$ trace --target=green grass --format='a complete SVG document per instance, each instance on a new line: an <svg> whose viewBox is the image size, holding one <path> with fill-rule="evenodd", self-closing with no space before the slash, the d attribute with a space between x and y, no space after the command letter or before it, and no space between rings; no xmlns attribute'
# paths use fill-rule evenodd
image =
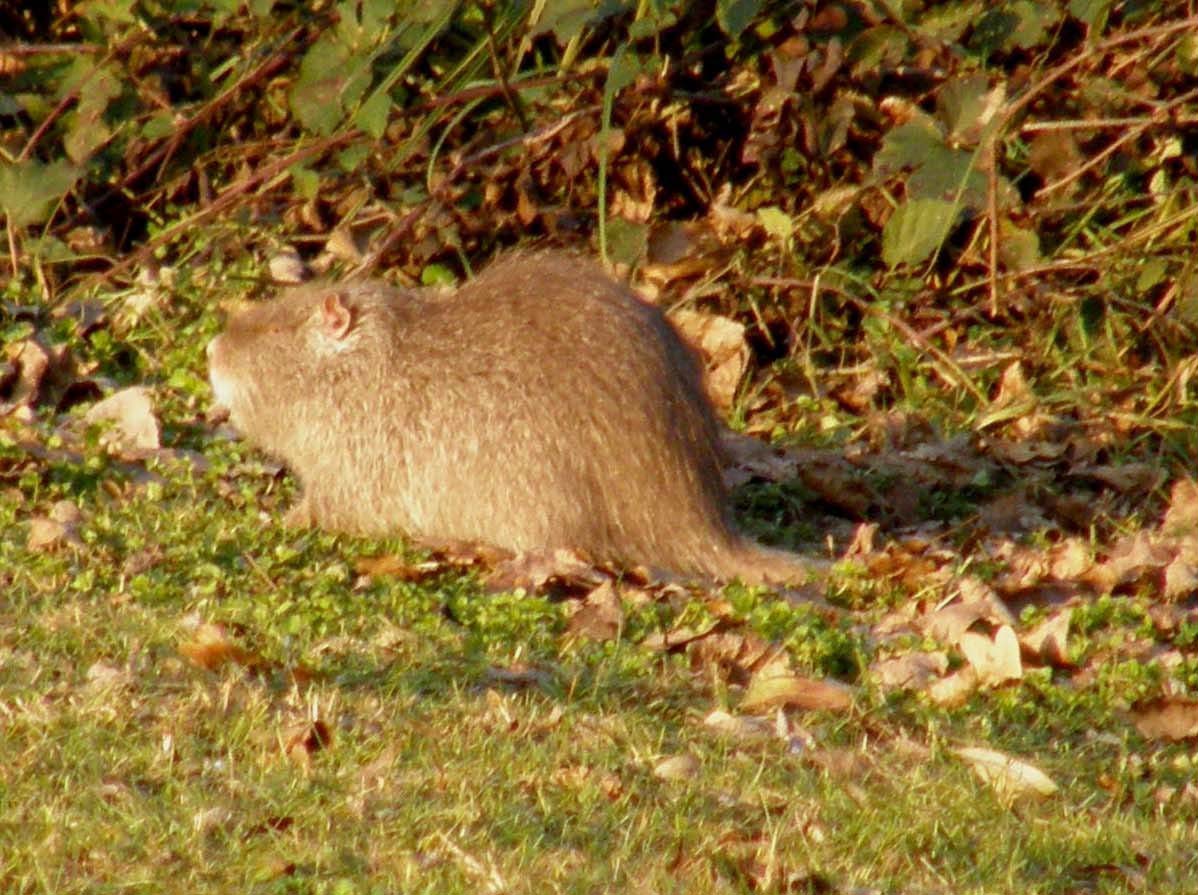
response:
<svg viewBox="0 0 1198 895"><path fill-rule="evenodd" d="M784 736L739 739L702 723L714 708L735 712L742 690L683 655L661 656L636 641L664 624L701 621L703 605L630 609L629 637L600 645L566 635L563 606L535 596L484 594L472 580L447 575L426 585L356 578L353 557L399 547L283 530L270 519L288 499L236 444L209 444L207 472L163 467L160 481L139 485L97 456L95 476L47 474L6 493L0 551L5 593L0 618L0 889L13 893L128 892L827 891L1075 892L1129 892L1132 875L1151 891L1183 891L1198 875L1193 848L1198 809L1193 799L1156 804L1159 786L1185 787L1193 771L1188 748L1145 748L1118 713L1143 670L1110 666L1089 686L1046 672L948 711L863 688L851 713L790 713ZM732 608L762 635L789 646L809 670L859 681L852 657L872 651L861 630L815 622L810 613L731 588ZM1061 784L1061 792L1043 801L1011 800L982 783L950 750L962 744L989 746L1031 760ZM24 547L26 519L61 499L75 500L83 513L79 548L32 554ZM267 666L256 672L231 663L212 671L193 665L178 651L202 623L214 623ZM1092 608L1078 626L1087 641L1142 632L1142 614L1119 605ZM654 770L662 758L694 756L694 773L663 780ZM332 733L325 749L295 747L316 719ZM535 669L527 685L504 684L490 668ZM297 685L286 672L302 666L314 677Z"/></svg>
<svg viewBox="0 0 1198 895"><path fill-rule="evenodd" d="M0 406L0 893L871 893L967 895L1183 894L1198 890L1198 795L1193 741L1147 740L1134 725L1137 700L1198 692L1196 595L1163 599L1164 560L1110 592L1027 572L1070 538L1099 560L1137 532L1193 557L1194 536L1158 527L1172 481L1193 476L1198 439L1192 84L1198 55L1183 4L1003 3L975 15L963 4L766 4L606 3L575 16L554 16L569 4L461 3L453 20L423 21L404 5L158 2L11 14L3 21L25 48L7 53L0 196L5 232L0 288L0 402L10 401L21 342L35 336L74 360L36 406ZM477 578L448 570L418 583L359 575L358 560L408 548L281 527L295 487L277 467L208 423L203 351L227 302L267 293L271 258L290 247L317 266L335 231L366 251L372 272L402 283L440 281L530 237L593 252L602 226L616 255L656 286L659 302L730 315L745 325L752 362L729 414L735 426L843 463L817 467L828 479L749 484L736 497L746 530L770 544L837 556L872 522L876 542L838 564L825 588L838 618L734 585L719 593L629 589L620 638L599 644L570 633L571 601L485 590ZM1026 664L1022 678L950 705L882 688L870 666L879 659L944 649L952 672L967 660L919 625L969 576L1019 604L1019 634L1071 607L1066 664ZM888 243L886 226L931 197L921 157L895 137L913 112L934 121L925 149L996 172L994 204L976 199L929 255ZM172 459L116 460L81 423L95 391L148 383ZM746 711L747 652L779 651L799 673L852 688L845 709ZM992 748L1042 769L1060 789L1041 800L984 782L955 750ZM68 502L82 515L68 542L32 551L29 531ZM716 632L687 651L659 652L653 639L680 628ZM679 248L684 264L647 271L637 248ZM83 332L66 310L80 300L105 313ZM992 231L1001 250L1039 245L1022 263L989 256ZM986 121L969 110L995 112L994 165L984 163ZM1008 531L985 514L1008 497L1008 518L1033 521ZM1118 470L1134 463L1161 478L1120 481ZM885 150L904 163L884 173L875 163ZM1030 591L1001 590L1023 568ZM342 249L328 275L357 266ZM597 146L612 154L600 188ZM733 733L705 721L728 712Z"/></svg>

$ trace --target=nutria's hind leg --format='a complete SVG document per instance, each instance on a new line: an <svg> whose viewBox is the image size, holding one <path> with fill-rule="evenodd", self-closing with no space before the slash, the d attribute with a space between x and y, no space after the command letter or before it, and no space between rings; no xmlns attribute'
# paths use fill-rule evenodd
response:
<svg viewBox="0 0 1198 895"><path fill-rule="evenodd" d="M285 527L303 529L314 527L316 522L309 497L305 492L299 499L284 515L282 521Z"/></svg>

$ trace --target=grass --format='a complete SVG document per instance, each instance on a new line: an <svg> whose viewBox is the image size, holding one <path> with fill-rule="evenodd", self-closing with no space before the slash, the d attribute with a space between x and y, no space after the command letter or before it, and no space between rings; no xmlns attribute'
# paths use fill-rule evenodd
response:
<svg viewBox="0 0 1198 895"><path fill-rule="evenodd" d="M212 4L165 0L117 16L64 4L46 20L21 12L5 21L25 45L3 51L14 83L0 168L6 258L0 294L0 400L13 398L16 353L32 336L72 357L41 397L0 409L0 893L479 893L1185 893L1198 889L1198 794L1193 737L1151 737L1136 726L1139 701L1168 695L1182 714L1198 686L1196 593L1165 593L1166 570L1198 543L1159 524L1174 483L1192 478L1198 416L1195 370L1193 31L1180 4L1000 4L966 23L967 6L723 4L715 21L694 3L604 4L591 15L554 18L554 5L462 4L454 21L420 22L401 4ZM266 270L283 247L336 276L359 265L403 282L438 281L532 235L576 246L605 225L617 260L640 266L661 302L731 315L744 324L752 363L730 415L737 427L818 454L820 478L750 484L737 495L747 531L771 544L840 556L874 522L876 539L839 563L825 589L838 618L746 589L626 591L620 636L597 643L570 630L575 601L485 590L477 578L447 569L418 583L359 574L359 559L406 552L405 544L287 531L277 523L295 494L283 471L210 425L202 348L220 326L220 305L267 291ZM968 582L1011 608L1019 634L1071 610L1066 659L1026 663L1020 680L973 690L957 704L881 683L880 660L942 654L951 675L970 663L923 624ZM935 121L922 145L948 159L970 154L997 180L935 247L901 243L887 227L929 200L924 158L895 137L912 111ZM81 417L97 393L148 383L171 458L112 457ZM853 698L840 709L747 709L755 651L771 649L808 677L844 683ZM1111 585L1040 573L1071 544L1101 564L1138 534L1158 551ZM1041 798L986 782L957 750L983 746L1035 766L1059 787ZM712 631L677 652L654 647L663 631ZM37 548L35 530L75 509L60 540ZM618 94L605 89L617 57L640 72ZM982 164L987 122L969 109L998 114L994 163ZM993 233L999 249L1039 248L1010 263L989 254ZM885 173L874 164L883 149L903 163ZM600 189L595 147L611 157Z"/></svg>
<svg viewBox="0 0 1198 895"><path fill-rule="evenodd" d="M953 712L863 687L852 711L767 716L759 735L721 733L703 721L716 708L735 714L742 689L684 655L659 655L637 641L682 616L698 619L702 604L632 610L624 639L598 644L566 634L563 605L539 597L484 594L472 580L448 574L427 584L356 578L353 557L400 546L286 532L269 520L289 498L239 444L205 444L208 469L163 465L153 482L138 484L97 453L82 465L91 473L30 475L4 500L0 552L6 598L0 615L0 888L7 892L567 892L922 891L1058 893L1185 890L1197 877L1198 805L1191 799L1158 804L1160 787L1185 788L1194 768L1185 746L1148 750L1119 718L1119 705L1154 681L1140 663L1112 664L1088 687L1045 672L1014 688L981 693ZM874 649L862 629L813 624L810 615L732 588L728 598L752 628L793 648L816 673L855 674L845 656ZM978 779L951 749L976 743L1031 759L1062 786L1043 802L1009 798ZM65 498L81 508L80 547L33 553L25 549L26 518ZM1144 632L1144 614L1119 601L1095 606L1078 622L1082 650ZM180 651L204 624L218 624L253 660L198 668ZM657 772L663 759L691 755L679 773Z"/></svg>

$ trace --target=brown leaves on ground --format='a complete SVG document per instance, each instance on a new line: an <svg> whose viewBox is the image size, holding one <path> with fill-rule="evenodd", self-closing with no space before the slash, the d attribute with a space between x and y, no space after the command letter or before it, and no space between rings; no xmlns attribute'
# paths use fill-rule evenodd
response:
<svg viewBox="0 0 1198 895"><path fill-rule="evenodd" d="M279 676L288 682L302 685L310 682L316 678L316 673L301 664L287 666L269 659L241 645L223 625L208 623L199 623L188 619L189 637L178 644L178 652L197 667L213 672L219 672L230 666L236 666L254 675L267 676Z"/></svg>
<svg viewBox="0 0 1198 895"><path fill-rule="evenodd" d="M1198 699L1179 696L1165 696L1139 703L1132 707L1130 714L1137 730L1147 739L1174 741L1198 739Z"/></svg>
<svg viewBox="0 0 1198 895"><path fill-rule="evenodd" d="M1001 793L1014 798L1028 796L1043 798L1056 794L1058 790L1057 784L1040 769L1029 763L991 749L976 747L962 747L953 750L955 754L967 763L982 779Z"/></svg>

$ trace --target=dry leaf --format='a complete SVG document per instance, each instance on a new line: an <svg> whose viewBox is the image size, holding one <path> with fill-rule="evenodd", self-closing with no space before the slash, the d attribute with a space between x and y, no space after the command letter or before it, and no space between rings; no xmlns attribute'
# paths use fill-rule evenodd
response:
<svg viewBox="0 0 1198 895"><path fill-rule="evenodd" d="M518 662L506 667L490 666L486 672L486 677L491 681L512 686L524 687L529 686L538 686L545 687L549 685L552 679L548 673L526 663Z"/></svg>
<svg viewBox="0 0 1198 895"><path fill-rule="evenodd" d="M1188 597L1198 591L1198 569L1192 561L1186 557L1179 555L1165 567L1163 596L1166 600L1178 601Z"/></svg>
<svg viewBox="0 0 1198 895"><path fill-rule="evenodd" d="M89 424L111 422L114 426L102 437L102 442L119 456L126 458L140 458L160 447L160 425L154 411L151 389L141 386L134 386L117 392L92 406L85 415L85 422Z"/></svg>
<svg viewBox="0 0 1198 895"><path fill-rule="evenodd" d="M52 513L50 517L32 517L29 521L29 529L25 547L32 552L47 552L62 546L67 546L75 548L82 547L82 542L77 532L77 523L54 518Z"/></svg>
<svg viewBox="0 0 1198 895"><path fill-rule="evenodd" d="M979 604L985 607L987 613L986 618L996 625L1016 625L1016 620L1002 599L998 595L991 586L974 576L970 575L960 576L957 582L957 586L962 602L968 604Z"/></svg>
<svg viewBox="0 0 1198 895"><path fill-rule="evenodd" d="M701 766L697 758L687 752L679 755L668 757L659 761L654 767L653 772L658 778L669 781L679 781L694 778L699 773Z"/></svg>
<svg viewBox="0 0 1198 895"><path fill-rule="evenodd" d="M1033 630L1019 639L1026 652L1043 663L1060 668L1073 667L1068 658L1067 639L1072 613L1072 609L1066 609L1047 619Z"/></svg>
<svg viewBox="0 0 1198 895"><path fill-rule="evenodd" d="M192 639L179 644L178 649L180 653L194 664L209 671L216 671L229 663L233 663L254 670L260 670L269 666L266 660L243 648L230 639L222 626L208 623L203 623L195 630Z"/></svg>
<svg viewBox="0 0 1198 895"><path fill-rule="evenodd" d="M857 524L854 528L852 539L844 551L844 557L848 558L868 555L875 552L875 542L880 526L876 523L862 523Z"/></svg>
<svg viewBox="0 0 1198 895"><path fill-rule="evenodd" d="M956 602L924 616L919 622L920 629L941 643L947 646L956 646L963 634L971 628L978 621L989 617L987 604L975 602Z"/></svg>
<svg viewBox="0 0 1198 895"><path fill-rule="evenodd" d="M871 667L871 673L884 690L921 690L940 678L948 669L948 656L943 652L936 652L914 652L876 662Z"/></svg>
<svg viewBox="0 0 1198 895"><path fill-rule="evenodd" d="M768 673L753 675L741 705L742 710L752 712L782 706L787 706L803 710L823 710L844 711L851 707L853 700L853 689L847 685L837 681L812 679L792 675Z"/></svg>
<svg viewBox="0 0 1198 895"><path fill-rule="evenodd" d="M728 458L729 468L725 473L725 478L731 478L730 486L742 484L755 478L773 482L782 482L797 477L802 460L793 453L784 452L762 439L723 429L720 433L721 452Z"/></svg>
<svg viewBox="0 0 1198 895"><path fill-rule="evenodd" d="M390 577L403 581L416 582L425 581L443 571L444 564L436 560L408 561L404 557L394 554L382 554L384 555L359 557L354 564L355 573L373 578Z"/></svg>
<svg viewBox="0 0 1198 895"><path fill-rule="evenodd" d="M15 369L6 379L10 381L5 390L7 402L14 406L32 406L38 402L44 381L50 372L53 361L52 353L35 336L8 348L9 358Z"/></svg>
<svg viewBox="0 0 1198 895"><path fill-rule="evenodd" d="M705 359L705 387L710 398L718 407L725 410L731 406L749 360L749 349L745 339L745 326L729 318L685 309L672 312L670 319L686 340L698 349Z"/></svg>
<svg viewBox="0 0 1198 895"><path fill-rule="evenodd" d="M1198 481L1191 478L1182 478L1174 482L1170 496L1169 504L1162 523L1162 530L1169 534L1178 534L1198 529Z"/></svg>
<svg viewBox="0 0 1198 895"><path fill-rule="evenodd" d="M977 675L979 682L984 685L994 686L1010 680L1016 680L1022 678L1022 666L1019 642L1013 629L1008 625L1003 625L996 631L993 639L983 634L966 631L959 639L958 646Z"/></svg>
<svg viewBox="0 0 1198 895"><path fill-rule="evenodd" d="M570 632L596 641L607 641L618 637L623 625L624 615L620 596L611 580L605 580L586 597L569 618L566 629Z"/></svg>
<svg viewBox="0 0 1198 895"><path fill-rule="evenodd" d="M733 715L722 710L714 710L704 718L703 724L710 729L719 733L745 740L766 739L775 736L775 723L765 718L749 716Z"/></svg>
<svg viewBox="0 0 1198 895"><path fill-rule="evenodd" d="M559 547L551 551L529 551L518 554L510 559L500 560L484 578L485 586L494 591L506 591L523 589L533 592L540 592L551 586L568 591L590 591L608 578L578 551Z"/></svg>
<svg viewBox="0 0 1198 895"><path fill-rule="evenodd" d="M316 752L329 748L332 744L333 734L331 727L322 720L316 719L292 731L285 743L284 752L294 762L306 766Z"/></svg>
<svg viewBox="0 0 1198 895"><path fill-rule="evenodd" d="M296 251L285 251L272 256L268 262L268 271L272 280L277 283L293 285L302 283L307 279L308 271L306 266Z"/></svg>
<svg viewBox="0 0 1198 895"><path fill-rule="evenodd" d="M1159 467L1145 463L1128 463L1121 465L1090 465L1080 464L1070 469L1069 474L1073 476L1097 480L1124 494L1149 492L1158 485L1164 473Z"/></svg>
<svg viewBox="0 0 1198 895"><path fill-rule="evenodd" d="M1121 586L1136 583L1148 576L1160 573L1174 559L1174 551L1163 545L1156 543L1150 532L1141 531L1129 537L1122 538L1116 543L1105 561L1094 566L1085 576L1086 581L1103 593L1108 593Z"/></svg>
<svg viewBox="0 0 1198 895"><path fill-rule="evenodd" d="M998 393L991 405L991 409L1005 408L1017 404L1033 401L1034 397L1029 387L1020 361L1016 360L1008 365L1004 370L999 381Z"/></svg>
<svg viewBox="0 0 1198 895"><path fill-rule="evenodd" d="M977 690L979 683L976 672L970 667L965 667L931 684L926 690L928 696L935 704L947 708L957 707L963 704L971 694Z"/></svg>
<svg viewBox="0 0 1198 895"><path fill-rule="evenodd" d="M1074 580L1087 574L1094 566L1093 550L1088 542L1075 537L1065 539L1050 550L1051 574L1059 580Z"/></svg>
<svg viewBox="0 0 1198 895"><path fill-rule="evenodd" d="M1044 772L1032 765L995 750L977 747L954 748L954 753L967 762L981 779L997 790L1012 796L1026 795L1044 797L1055 794L1059 787Z"/></svg>
<svg viewBox="0 0 1198 895"><path fill-rule="evenodd" d="M1139 703L1132 707L1131 717L1139 733L1147 739L1157 740L1178 741L1198 737L1198 699L1175 696L1166 696Z"/></svg>

